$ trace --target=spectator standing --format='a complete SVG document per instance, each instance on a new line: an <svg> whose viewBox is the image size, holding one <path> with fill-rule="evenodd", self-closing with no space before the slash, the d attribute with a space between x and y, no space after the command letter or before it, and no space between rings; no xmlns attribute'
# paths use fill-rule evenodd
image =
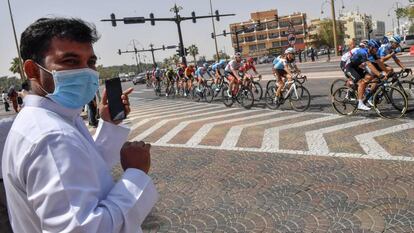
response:
<svg viewBox="0 0 414 233"><path fill-rule="evenodd" d="M3 91L2 94L2 99L4 106L6 112L10 111L9 108L10 106L8 102L8 97L6 91Z"/></svg>
<svg viewBox="0 0 414 233"><path fill-rule="evenodd" d="M8 95L8 99L12 102L12 106L16 113L18 113L18 100L17 102L18 93L16 91L14 86L12 86L9 88Z"/></svg>

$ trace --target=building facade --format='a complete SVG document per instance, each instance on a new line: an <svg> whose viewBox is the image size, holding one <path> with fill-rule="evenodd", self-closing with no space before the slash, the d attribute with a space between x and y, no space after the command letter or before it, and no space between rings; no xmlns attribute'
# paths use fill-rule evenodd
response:
<svg viewBox="0 0 414 233"><path fill-rule="evenodd" d="M230 24L230 29L232 33L232 45L235 50L237 47L237 42L235 32L240 30L244 31L238 34L239 45L242 55L245 56L259 57L260 56L281 54L284 49L291 47L288 41L288 37L293 34L296 39L294 46L297 49L304 49L305 45L304 40L307 29L306 17L306 13L296 13L286 16L278 16L278 11L274 9L272 10L251 13L251 19L244 22Z"/></svg>
<svg viewBox="0 0 414 233"><path fill-rule="evenodd" d="M372 19L372 16L364 14L357 12L349 12L340 16L340 20L344 22L344 27L345 39L353 39L358 42L365 39L372 38L380 39L384 36L385 32L385 22Z"/></svg>

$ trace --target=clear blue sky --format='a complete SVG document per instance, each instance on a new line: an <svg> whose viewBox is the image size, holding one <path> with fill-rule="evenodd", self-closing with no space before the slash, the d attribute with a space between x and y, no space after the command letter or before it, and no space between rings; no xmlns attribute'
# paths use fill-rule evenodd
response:
<svg viewBox="0 0 414 233"><path fill-rule="evenodd" d="M191 12L195 11L197 15L210 14L209 0L116 0L40 0L36 1L28 0L11 0L12 8L17 33L19 38L22 31L31 23L41 17L55 16L78 17L95 24L100 34L101 38L95 46L95 51L99 58L98 63L105 66L127 64L134 64L133 54L117 55L117 48L124 50L133 48L130 44L132 39L139 41L138 48L147 47L151 42L157 46L178 44L178 38L176 25L168 22L157 22L155 27L148 24L125 25L121 23L115 28L109 23L100 22L100 19L109 18L110 13L115 13L117 17L140 16L148 17L149 13L153 12L156 17L171 17L172 13L168 10L176 3L184 8L180 14L184 16L190 16ZM231 23L249 19L251 12L272 9L276 8L281 16L294 12L304 12L308 14L308 19L321 17L320 10L323 0L287 0L283 1L277 0L213 0L213 10L219 9L220 13L236 13L235 17L222 18L216 25L217 32L222 32ZM190 21L182 22L184 45L196 44L199 48L200 54L211 58L214 53L214 42L211 38L212 27L211 20L203 19L194 24ZM2 0L0 4L0 76L12 74L8 71L12 57L17 56L7 4L7 0ZM343 0L346 12L358 9L360 12L371 14L377 19L385 21L387 31L391 29L391 18L387 17L387 13L394 3L392 0ZM218 40L219 48L231 54L232 49L229 37L220 37ZM173 54L175 50L157 52L155 58L159 61ZM325 4L325 13L322 17L329 17L329 4ZM341 0L336 0L337 10L342 5ZM408 5L408 0L398 0L405 5ZM147 53L147 63L150 59L151 54Z"/></svg>

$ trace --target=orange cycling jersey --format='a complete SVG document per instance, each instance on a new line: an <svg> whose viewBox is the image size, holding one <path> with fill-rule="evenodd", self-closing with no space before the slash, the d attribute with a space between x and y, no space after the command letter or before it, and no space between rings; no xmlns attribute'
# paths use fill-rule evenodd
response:
<svg viewBox="0 0 414 233"><path fill-rule="evenodd" d="M189 67L188 66L185 70L185 75L188 77L192 75L195 71L193 68Z"/></svg>

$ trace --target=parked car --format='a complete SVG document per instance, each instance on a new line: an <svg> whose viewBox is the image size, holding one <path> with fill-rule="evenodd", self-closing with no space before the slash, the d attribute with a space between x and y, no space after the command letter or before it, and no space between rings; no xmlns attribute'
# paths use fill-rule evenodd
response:
<svg viewBox="0 0 414 233"><path fill-rule="evenodd" d="M268 56L264 56L260 58L257 60L258 65L259 64L262 64L267 62Z"/></svg>
<svg viewBox="0 0 414 233"><path fill-rule="evenodd" d="M144 72L139 74L135 77L134 77L132 81L134 85L140 84L144 84L146 81L146 73Z"/></svg>
<svg viewBox="0 0 414 233"><path fill-rule="evenodd" d="M401 49L404 50L402 51L409 50L411 46L414 46L414 34L410 34L412 35L405 35L402 42L401 43Z"/></svg>
<svg viewBox="0 0 414 233"><path fill-rule="evenodd" d="M121 77L120 80L122 82L127 82L128 80L129 79L125 77Z"/></svg>

